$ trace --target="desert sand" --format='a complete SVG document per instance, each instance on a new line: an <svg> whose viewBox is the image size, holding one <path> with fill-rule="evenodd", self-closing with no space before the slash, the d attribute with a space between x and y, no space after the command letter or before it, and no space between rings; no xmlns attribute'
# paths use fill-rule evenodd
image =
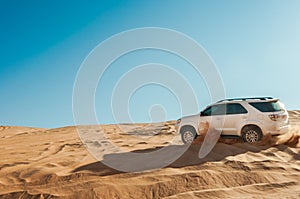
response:
<svg viewBox="0 0 300 199"><path fill-rule="evenodd" d="M151 124L138 124L74 126L52 129L47 129L7 126L0 126L0 198L300 198L300 111L289 111L292 128L289 133L278 137L267 136L258 144L249 144L236 140L228 140L220 139L209 155L203 159L198 159L198 153L202 142L201 138L197 139L184 153L181 157L163 168L136 172L125 172L110 168L90 154L87 148L95 146L100 148L98 158L104 158L115 157L116 153L115 149L108 146L106 141L101 141L102 137L86 142L82 142L77 131L80 128L86 135L101 132L116 146L125 153L133 152L144 153L162 148L167 145L173 150L178 150L183 147L179 137L175 132L174 121Z"/></svg>

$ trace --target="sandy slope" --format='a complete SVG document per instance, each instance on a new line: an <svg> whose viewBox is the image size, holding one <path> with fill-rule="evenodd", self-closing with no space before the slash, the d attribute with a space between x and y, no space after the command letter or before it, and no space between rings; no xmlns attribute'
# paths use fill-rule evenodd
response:
<svg viewBox="0 0 300 199"><path fill-rule="evenodd" d="M68 127L53 129L42 129L22 127L0 127L0 198L141 198L300 198L300 146L299 142L300 128L300 111L290 111L292 128L289 134L279 137L268 137L255 146L233 140L220 140L211 153L205 158L200 160L197 155L201 144L201 139L196 140L194 144L178 159L164 168L160 169L136 173L126 173L113 169L98 161L87 151L85 147L99 147L99 157L108 158L118 158L118 154L100 136L91 138L83 144L79 137L75 127ZM83 136L97 133L103 134L117 146L123 150L122 155L134 151L140 153L146 153L168 145L171 150L181 150L183 146L174 132L174 121L163 124L144 124L120 125L84 126L77 127L85 133Z"/></svg>

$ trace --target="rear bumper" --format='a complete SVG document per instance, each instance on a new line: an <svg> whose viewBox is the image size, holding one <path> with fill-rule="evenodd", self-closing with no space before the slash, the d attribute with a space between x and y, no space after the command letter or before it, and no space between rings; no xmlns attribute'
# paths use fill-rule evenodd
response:
<svg viewBox="0 0 300 199"><path fill-rule="evenodd" d="M284 134L289 132L290 126L291 125L284 125L286 126L281 126L276 128L276 129L271 131L267 131L267 133L270 133L272 135L279 135Z"/></svg>

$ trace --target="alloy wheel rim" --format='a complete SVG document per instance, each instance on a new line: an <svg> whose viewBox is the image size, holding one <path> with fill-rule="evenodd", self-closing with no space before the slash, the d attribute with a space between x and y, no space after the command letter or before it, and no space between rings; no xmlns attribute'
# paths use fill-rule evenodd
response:
<svg viewBox="0 0 300 199"><path fill-rule="evenodd" d="M186 143L190 143L193 142L194 138L194 134L190 131L185 131L183 136Z"/></svg>
<svg viewBox="0 0 300 199"><path fill-rule="evenodd" d="M258 141L258 137L259 137L257 132L254 130L249 130L246 134L246 141L248 142L252 142L250 143L254 142L257 142Z"/></svg>

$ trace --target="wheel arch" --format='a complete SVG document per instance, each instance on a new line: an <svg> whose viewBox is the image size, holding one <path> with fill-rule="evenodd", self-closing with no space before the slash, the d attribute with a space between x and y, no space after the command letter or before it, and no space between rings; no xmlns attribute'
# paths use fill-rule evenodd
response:
<svg viewBox="0 0 300 199"><path fill-rule="evenodd" d="M198 123L197 125L196 122L190 121L182 121L182 123L179 128L178 131L179 134L181 134L181 129L184 127L189 126L193 128L195 131L197 135L198 133L198 129L197 131L198 127Z"/></svg>
<svg viewBox="0 0 300 199"><path fill-rule="evenodd" d="M260 130L263 135L264 133L264 131L261 127L261 126L255 123L247 123L246 125L242 126L242 128L240 130L240 135L242 135L243 131L244 128L252 126L256 127Z"/></svg>
<svg viewBox="0 0 300 199"><path fill-rule="evenodd" d="M242 134L243 129L247 126L254 126L258 127L261 131L263 135L265 134L265 130L263 126L264 125L257 121L248 121L246 122L245 122L239 125L239 129L238 130L240 137Z"/></svg>
<svg viewBox="0 0 300 199"><path fill-rule="evenodd" d="M197 135L197 130L196 129L193 125L189 124L184 124L186 125L182 125L179 130L180 135L181 134L183 129L186 128L190 128L194 129L194 130L196 133Z"/></svg>

